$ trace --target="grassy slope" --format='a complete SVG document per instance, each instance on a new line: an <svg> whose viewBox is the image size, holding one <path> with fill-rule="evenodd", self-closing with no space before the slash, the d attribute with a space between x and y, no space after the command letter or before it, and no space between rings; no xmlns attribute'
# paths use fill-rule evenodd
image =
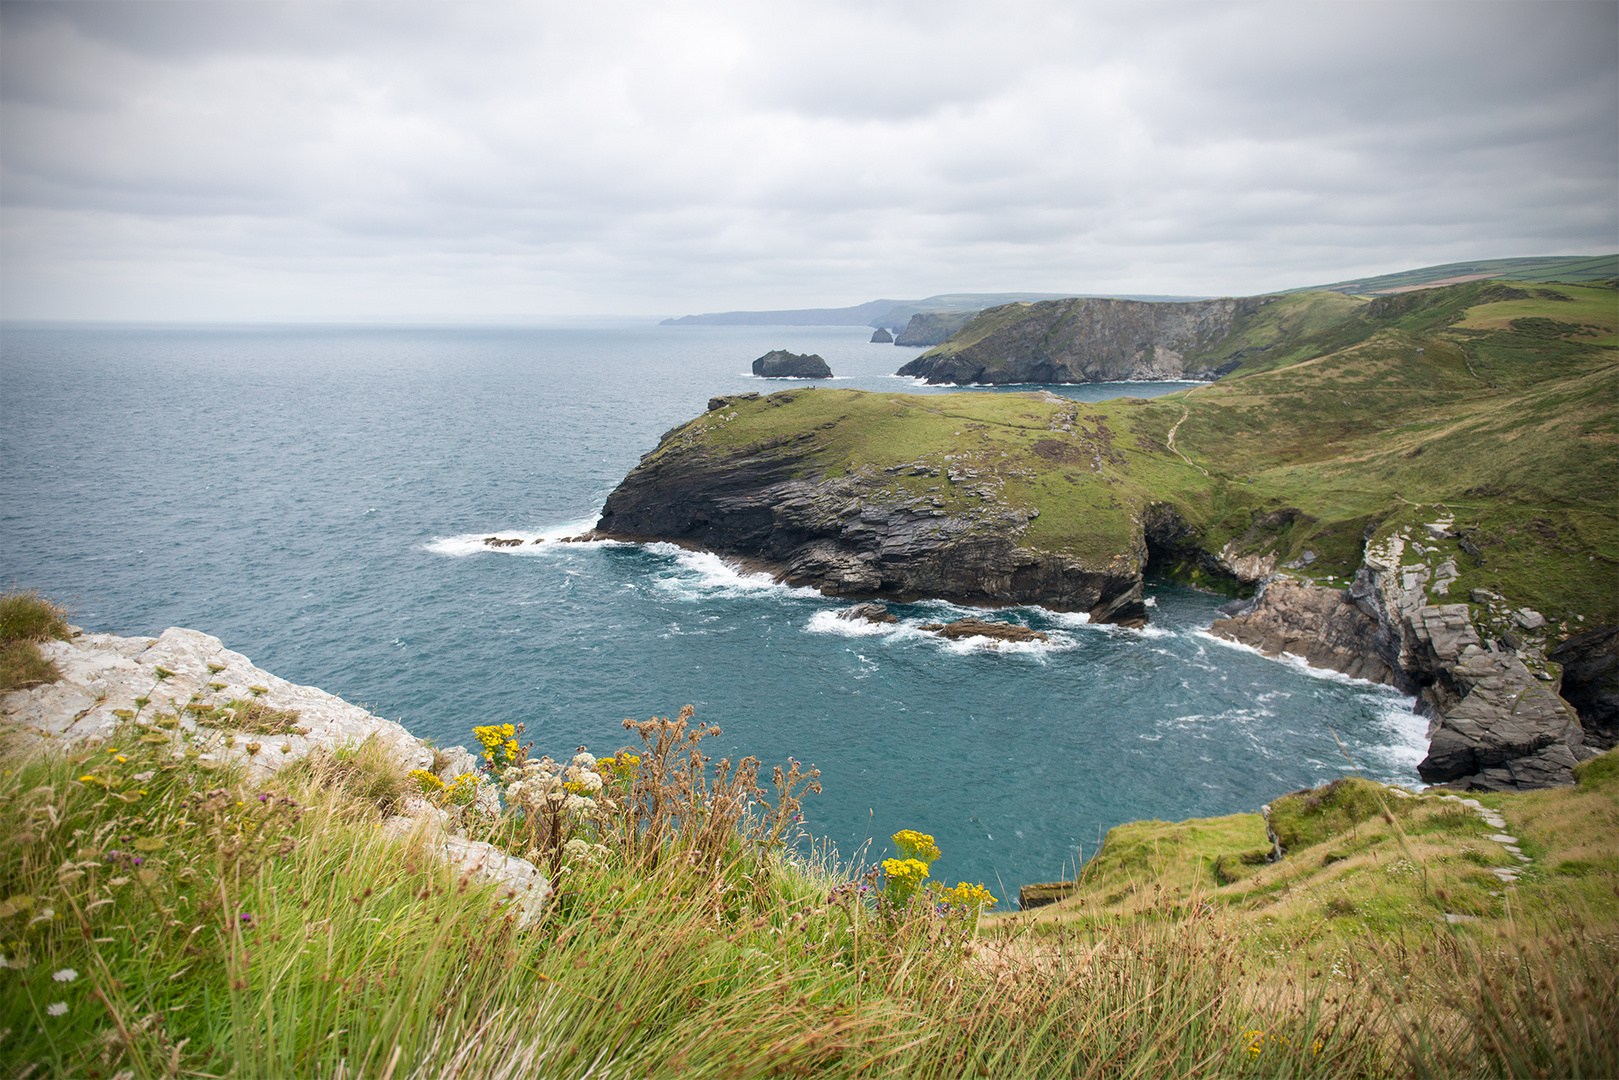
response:
<svg viewBox="0 0 1619 1080"><path fill-rule="evenodd" d="M1619 254L1591 256L1533 257L1486 260L1438 265L1390 274L1312 287L1298 291L1330 290L1360 294L1427 284L1456 277L1482 274L1519 281L1542 282L1580 282L1612 279L1619 275Z"/></svg>
<svg viewBox="0 0 1619 1080"><path fill-rule="evenodd" d="M1463 574L1455 593L1480 585L1533 605L1555 620L1579 613L1599 623L1619 618L1619 489L1614 466L1619 457L1619 371L1612 342L1619 327L1619 295L1609 288L1567 286L1516 289L1483 282L1377 301L1361 315L1316 335L1294 352L1317 354L1305 361L1284 357L1240 369L1223 381L1179 396L1189 412L1177 446L1221 481L1243 484L1268 503L1295 505L1317 519L1277 543L1288 558L1308 548L1326 557L1313 571L1324 576L1352 571L1360 543L1337 527L1345 521L1373 525L1382 532L1454 513L1457 527L1477 528L1483 566L1452 547L1433 558L1455 558ZM1212 540L1237 533L1241 520L1214 524Z"/></svg>
<svg viewBox="0 0 1619 1080"><path fill-rule="evenodd" d="M791 443L806 456L803 473L830 475L909 462L999 475L999 498L1040 512L1024 539L1031 547L1071 553L1096 568L1132 551L1142 510L1151 502L1172 502L1214 552L1234 540L1238 550L1275 551L1284 565L1308 551L1317 556L1303 576L1342 586L1358 566L1368 528L1378 534L1454 515L1456 527L1474 529L1482 566L1452 542L1431 552L1430 562L1455 559L1462 575L1451 597L1484 586L1543 612L1563 633L1619 620L1619 353L1619 294L1610 288L1473 283L1334 308L1310 293L1264 309L1244 335L1289 323L1310 330L1248 362L1221 382L1150 400L1128 398L1078 405L1035 394L888 395L805 389L732 404L678 429L682 443L709 442L731 449ZM939 497L950 510L978 505L980 478L961 482L905 471L883 474L894 495ZM1303 512L1274 526L1255 522L1286 507ZM1168 447L1168 433L1185 416L1175 435L1185 461Z"/></svg>
<svg viewBox="0 0 1619 1080"><path fill-rule="evenodd" d="M1478 815L1458 802L1433 796L1403 797L1380 785L1351 778L1329 793L1326 788L1273 801L1271 823L1287 848L1284 860L1264 863L1271 846L1259 813L1177 823L1135 822L1115 827L1066 900L1030 911L995 916L991 921L1004 932L1051 925L1104 926L1208 907L1226 914L1238 932L1271 967L1320 969L1360 941L1396 939L1438 930L1469 941L1487 941L1498 933L1556 933L1558 927L1581 922L1606 935L1619 930L1619 848L1613 840L1619 820L1619 750L1582 766L1578 787L1519 794L1479 795L1479 801L1499 813L1531 862L1520 865ZM1522 876L1509 888L1490 869L1522 866Z"/></svg>

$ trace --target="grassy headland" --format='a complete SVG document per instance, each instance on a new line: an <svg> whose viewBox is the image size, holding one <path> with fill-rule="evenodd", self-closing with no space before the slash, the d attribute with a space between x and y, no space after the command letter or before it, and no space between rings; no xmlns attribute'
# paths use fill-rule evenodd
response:
<svg viewBox="0 0 1619 1080"><path fill-rule="evenodd" d="M1431 549L1430 561L1454 560L1460 573L1452 597L1483 587L1545 614L1552 637L1619 620L1619 293L1612 285L1524 285L1478 282L1364 301L1332 294L1298 294L1258 307L1232 340L1242 365L1216 383L1154 399L1124 398L1090 405L1033 394L901 395L817 389L735 399L673 431L652 457L703 448L718 456L779 455L794 476L881 475L881 498L958 513L994 502L1037 514L1019 541L1032 549L1070 554L1094 568L1114 566L1144 555L1146 516L1154 505L1171 506L1205 552L1270 556L1303 578L1342 587L1358 567L1367 541L1449 516L1460 539ZM1217 586L1205 568L1163 549L1160 570Z"/></svg>

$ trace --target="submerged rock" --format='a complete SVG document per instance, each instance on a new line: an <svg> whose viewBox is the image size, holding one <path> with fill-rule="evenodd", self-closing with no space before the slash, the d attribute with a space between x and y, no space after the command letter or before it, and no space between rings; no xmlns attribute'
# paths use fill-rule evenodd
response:
<svg viewBox="0 0 1619 1080"><path fill-rule="evenodd" d="M847 621L862 621L885 624L893 624L899 621L897 617L889 613L887 605L882 603L865 603L855 605L837 612L837 618Z"/></svg>
<svg viewBox="0 0 1619 1080"><path fill-rule="evenodd" d="M774 350L755 360L752 365L752 373L756 376L775 378L829 379L833 377L832 372L824 359L817 354L796 354L783 350Z"/></svg>
<svg viewBox="0 0 1619 1080"><path fill-rule="evenodd" d="M936 633L945 638L956 640L972 637L983 637L1000 641L1025 642L1029 641L1048 642L1047 634L1014 623L981 620L974 616L946 624L935 623L922 625L918 629Z"/></svg>

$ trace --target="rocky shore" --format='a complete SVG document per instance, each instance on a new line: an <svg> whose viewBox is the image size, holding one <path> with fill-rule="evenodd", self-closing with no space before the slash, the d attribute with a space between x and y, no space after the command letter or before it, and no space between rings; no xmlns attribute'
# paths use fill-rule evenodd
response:
<svg viewBox="0 0 1619 1080"><path fill-rule="evenodd" d="M226 648L219 639L190 629L170 628L157 638L76 632L71 640L41 642L39 651L63 673L60 681L0 694L0 720L42 738L69 744L98 745L116 737L168 741L175 753L218 765L235 764L256 782L269 782L285 766L314 754L344 754L370 742L401 772L417 769L433 772L445 783L478 770L479 760L461 746L437 751L399 725L315 687L297 685L254 666L247 657ZM504 886L525 920L535 916L549 897L552 885L534 864L458 834L447 814L420 797L405 796L382 826L401 838L418 832L443 860L463 872ZM261 708L288 720L270 733L237 720L240 713ZM490 808L498 804L494 785L480 781L474 801Z"/></svg>
<svg viewBox="0 0 1619 1080"><path fill-rule="evenodd" d="M1445 518L1430 524L1421 539L1402 529L1371 541L1351 588L1339 590L1281 577L1268 578L1257 598L1214 623L1210 632L1257 648L1268 655L1295 654L1313 665L1392 685L1418 697L1418 711L1429 718L1429 752L1417 769L1425 781L1466 790L1528 790L1573 783L1572 767L1614 743L1597 707L1601 691L1589 691L1612 666L1601 664L1600 650L1614 635L1610 630L1589 635L1599 655L1582 670L1563 671L1547 657L1548 640L1524 626L1544 627L1544 619L1534 612L1510 612L1517 633L1481 631L1480 625L1500 624L1507 605L1502 598L1477 589L1471 603L1433 603L1446 596L1455 567L1448 548L1461 540ZM1570 700L1593 701L1583 717Z"/></svg>

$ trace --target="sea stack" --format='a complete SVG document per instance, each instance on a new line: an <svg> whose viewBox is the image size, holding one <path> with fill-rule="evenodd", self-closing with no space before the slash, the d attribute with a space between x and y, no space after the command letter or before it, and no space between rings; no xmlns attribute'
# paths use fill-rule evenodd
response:
<svg viewBox="0 0 1619 1080"><path fill-rule="evenodd" d="M774 350L755 360L752 365L752 373L757 376L772 378L828 379L833 377L833 373L823 358L816 354L794 354L784 350Z"/></svg>
<svg viewBox="0 0 1619 1080"><path fill-rule="evenodd" d="M894 342L893 336L886 327L878 327L874 332L870 339L870 343L882 343L886 344Z"/></svg>

